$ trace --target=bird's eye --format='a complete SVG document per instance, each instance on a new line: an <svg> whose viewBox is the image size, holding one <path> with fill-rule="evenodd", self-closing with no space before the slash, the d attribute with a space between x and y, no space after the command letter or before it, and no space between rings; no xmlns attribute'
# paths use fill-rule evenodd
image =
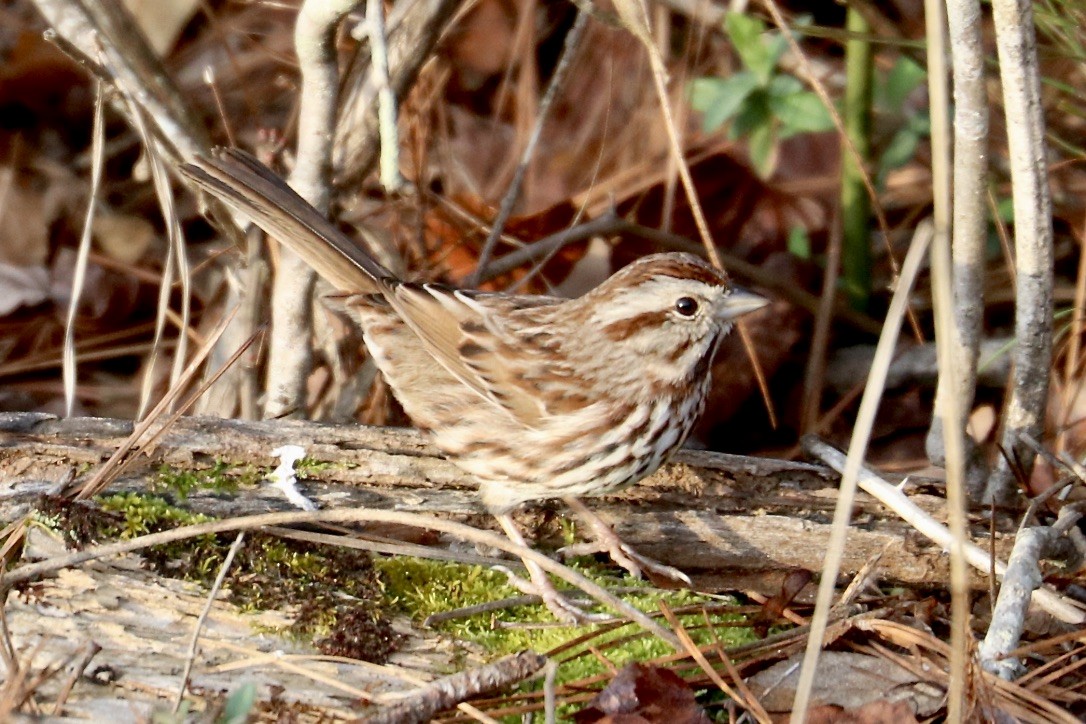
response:
<svg viewBox="0 0 1086 724"><path fill-rule="evenodd" d="M698 310L698 302L694 299L690 297L681 297L676 301L675 306L676 311L681 315L689 317L695 315Z"/></svg>

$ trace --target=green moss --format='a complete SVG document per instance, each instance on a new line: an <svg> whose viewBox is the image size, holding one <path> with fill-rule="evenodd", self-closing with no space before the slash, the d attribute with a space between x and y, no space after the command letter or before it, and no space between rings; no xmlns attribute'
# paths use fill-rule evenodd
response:
<svg viewBox="0 0 1086 724"><path fill-rule="evenodd" d="M420 623L430 615L516 596L520 593L508 584L504 574L483 567L402 557L375 559L381 586L389 605ZM554 625L553 616L541 605L505 609L441 623L436 628L454 638L477 644L496 657L526 649L544 652L552 651L597 628L593 626L577 627ZM658 601L663 600L671 608L719 602L690 591L665 591L628 576L616 577L613 572L592 562L576 562L572 567L596 582L612 589L634 589L621 597L644 611L658 611ZM602 651L612 664L620 667L632 661L645 661L671 653L670 645L651 636L631 637L637 628L623 627L599 635L590 641L592 647ZM606 669L600 661L582 646L560 656L559 681L568 682L604 673ZM750 629L731 627L707 630L701 612L680 618L698 643L720 638L726 646L754 639Z"/></svg>
<svg viewBox="0 0 1086 724"><path fill-rule="evenodd" d="M224 585L224 597L244 610L286 609L294 613L294 621L285 634L312 641L325 653L379 661L394 649L399 641L384 613L370 556L366 552L283 539L257 531L249 531L229 570ZM65 531L68 539L76 543L114 538L126 539L187 525L211 521L211 517L181 509L161 497L132 492L98 497L98 509L81 504L62 507L44 501L38 516ZM237 533L199 536L141 550L141 554L149 567L159 573L209 586L216 576Z"/></svg>
<svg viewBox="0 0 1086 724"><path fill-rule="evenodd" d="M253 486L260 482L264 475L252 465L234 466L217 459L210 468L199 470L177 469L167 465L161 466L157 472L151 488L153 492L172 492L182 500L186 499L193 490L209 490L215 492L233 493L243 486Z"/></svg>
<svg viewBox="0 0 1086 724"><path fill-rule="evenodd" d="M315 477L322 473L334 470L345 470L358 467L357 463L341 462L318 461L308 457L304 457L295 463L295 470L297 477L302 478Z"/></svg>
<svg viewBox="0 0 1086 724"><path fill-rule="evenodd" d="M400 557L382 557L372 562L368 554L356 550L296 542L250 530L228 574L225 586L229 600L244 610L287 609L296 615L293 624L283 633L314 642L328 654L371 658L392 650L397 642L383 611L401 612L419 623L431 615L520 595L500 572L484 567ZM607 668L583 644L565 651L565 644L598 628L557 626L551 614L541 605L510 608L441 623L435 627L452 638L472 643L496 657L529 648L545 653L559 648L559 680L566 683L605 673ZM99 497L98 507L42 504L38 519L57 529L78 545L110 538L128 538L212 519L207 516L187 511L158 496L128 493ZM611 590L623 590L626 601L643 610L656 612L661 599L673 610L692 605L698 612L681 618L697 643L719 639L727 646L754 639L749 629L712 625L738 617L715 616L707 627L699 606L720 602L689 591L664 591L600 565L589 557L571 564L577 571ZM149 566L164 574L210 585L235 537L234 532L188 539L141 551ZM618 668L632 661L648 661L671 652L667 644L650 636L639 636L637 627L627 626L595 635L588 643ZM172 491L192 490L173 477ZM591 600L579 603L591 611Z"/></svg>

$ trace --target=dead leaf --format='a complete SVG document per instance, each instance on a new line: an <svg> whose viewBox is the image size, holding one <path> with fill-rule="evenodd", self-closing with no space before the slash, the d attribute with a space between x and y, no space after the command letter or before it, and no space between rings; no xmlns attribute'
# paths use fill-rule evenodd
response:
<svg viewBox="0 0 1086 724"><path fill-rule="evenodd" d="M139 282L131 276L108 270L91 262L87 267L78 312L80 322L113 326L120 320L128 319L137 308ZM66 310L71 300L76 259L75 249L61 248L54 258L50 293L58 310Z"/></svg>
<svg viewBox="0 0 1086 724"><path fill-rule="evenodd" d="M455 202L466 214L458 214L442 206L435 207L426 215L424 232L431 265L444 271L440 274L454 284L460 284L475 269L487 232L474 219L489 224L496 215L496 210L477 197L464 194L457 197ZM510 218L505 227L505 233L528 244L567 228L577 217L576 209L566 200L534 214ZM557 285L565 279L587 248L588 241L578 241L565 246L544 265L541 279L537 278L518 291L529 293L549 293L549 285ZM532 265L524 264L511 272L499 276L481 285L482 289L505 289L524 277ZM501 242L493 258L499 258L510 250Z"/></svg>
<svg viewBox="0 0 1086 724"><path fill-rule="evenodd" d="M124 4L140 27L153 50L161 56L171 49L179 36L199 6L198 0L124 0Z"/></svg>
<svg viewBox="0 0 1086 724"><path fill-rule="evenodd" d="M138 216L108 212L96 214L93 224L93 232L94 240L104 253L116 260L126 264L134 264L143 257L156 235L153 225L145 219Z"/></svg>
<svg viewBox="0 0 1086 724"><path fill-rule="evenodd" d="M0 262L0 317L5 316L20 308L39 304L49 299L49 270L43 266L17 266Z"/></svg>
<svg viewBox="0 0 1086 724"><path fill-rule="evenodd" d="M694 695L683 679L669 669L633 663L624 667L588 706L573 715L573 720L578 724L654 724L658 723L677 724L707 724L710 720L695 700Z"/></svg>
<svg viewBox="0 0 1086 724"><path fill-rule="evenodd" d="M477 91L489 77L501 74L509 62L515 39L516 16L520 10L498 0L481 0L453 29L448 40L448 55L455 74L452 84L454 91L459 89L467 93Z"/></svg>
<svg viewBox="0 0 1086 724"><path fill-rule="evenodd" d="M814 707L808 715L808 722L814 721L813 712L825 706L827 712L832 709L839 718L818 719L825 722L914 722L913 711L923 716L930 716L942 706L942 694L902 667L884 658L851 652L823 651L820 657L811 699ZM793 703L802 655L798 654L761 671L749 679L750 689L769 713L778 714L790 711ZM865 708L872 703L895 707L893 711L907 712L908 716L889 719L867 718L845 718L885 711L882 707ZM891 703L886 700L891 695L900 701Z"/></svg>
<svg viewBox="0 0 1086 724"><path fill-rule="evenodd" d="M20 266L43 265L48 254L49 230L55 211L47 201L44 193L24 185L24 179L10 168L0 169L0 260Z"/></svg>
<svg viewBox="0 0 1086 724"><path fill-rule="evenodd" d="M787 574L776 594L769 599L763 604L762 609L751 623L760 636L765 636L771 626L779 620L785 610L800 592L813 578L813 573L805 569L794 569Z"/></svg>
<svg viewBox="0 0 1086 724"><path fill-rule="evenodd" d="M851 710L835 705L826 705L813 707L808 710L806 720L809 724L917 724L917 720L908 703L879 700ZM783 722L788 720L788 715L778 720Z"/></svg>
<svg viewBox="0 0 1086 724"><path fill-rule="evenodd" d="M786 248L786 240L793 227L801 226L813 232L825 226L825 214L819 203L761 180L745 162L727 153L713 153L690 163L690 172L714 239L719 246L738 256L757 261ZM616 208L618 214L651 228L665 228L663 213L666 206L667 184L661 181L618 200ZM673 233L696 240L699 235L689 203L682 192L675 194L668 226ZM618 249L630 258L636 258L656 249L652 242L626 238Z"/></svg>

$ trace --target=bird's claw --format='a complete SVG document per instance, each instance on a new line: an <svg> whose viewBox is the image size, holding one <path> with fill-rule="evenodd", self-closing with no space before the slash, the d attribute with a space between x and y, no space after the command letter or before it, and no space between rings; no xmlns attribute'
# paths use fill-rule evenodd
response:
<svg viewBox="0 0 1086 724"><path fill-rule="evenodd" d="M639 579L645 578L647 573L649 578L664 578L688 587L692 587L692 581L685 573L678 569L664 564L640 553L616 537L615 545L609 545L607 541L598 540L566 546L557 551L564 561L576 556L600 553L606 553L614 563L624 569L632 576Z"/></svg>
<svg viewBox="0 0 1086 724"><path fill-rule="evenodd" d="M533 576L531 580L523 578L504 566L494 566L494 569L504 573L507 577L510 584L523 594L539 596L542 602L556 619L560 622L567 625L581 625L604 622L611 619L608 615L599 613L589 613L570 601L567 597L561 594L546 577Z"/></svg>

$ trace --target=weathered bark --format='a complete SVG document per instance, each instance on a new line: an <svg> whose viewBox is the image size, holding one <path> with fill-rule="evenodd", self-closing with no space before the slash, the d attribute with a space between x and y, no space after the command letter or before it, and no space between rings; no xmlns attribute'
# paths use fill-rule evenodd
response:
<svg viewBox="0 0 1086 724"><path fill-rule="evenodd" d="M819 570L825 549L836 491L836 475L809 464L683 450L677 462L619 496L592 500L591 505L630 545L659 560L695 574L736 576L785 573L796 567ZM303 444L310 460L325 464L300 483L306 494L322 507L359 506L445 515L489 526L490 520L476 497L471 479L434 452L421 434L411 430L323 424L290 420L257 422L183 417L134 463L108 490L148 490L161 465L200 470L221 461L231 467L271 470L277 463L270 451L283 444ZM0 415L0 520L9 521L25 513L42 493L53 492L76 471L85 474L107 458L131 431L131 422L87 418L62 420L41 414ZM882 558L880 579L912 584L941 585L946 582L947 562L943 552L924 543L871 498L860 496L841 575L852 575L873 555L889 546L890 554ZM261 484L232 495L217 491L193 491L180 505L222 518L290 507L278 489ZM942 498L918 495L913 499L932 512L940 510ZM557 526L540 532L545 543L558 538Z"/></svg>

